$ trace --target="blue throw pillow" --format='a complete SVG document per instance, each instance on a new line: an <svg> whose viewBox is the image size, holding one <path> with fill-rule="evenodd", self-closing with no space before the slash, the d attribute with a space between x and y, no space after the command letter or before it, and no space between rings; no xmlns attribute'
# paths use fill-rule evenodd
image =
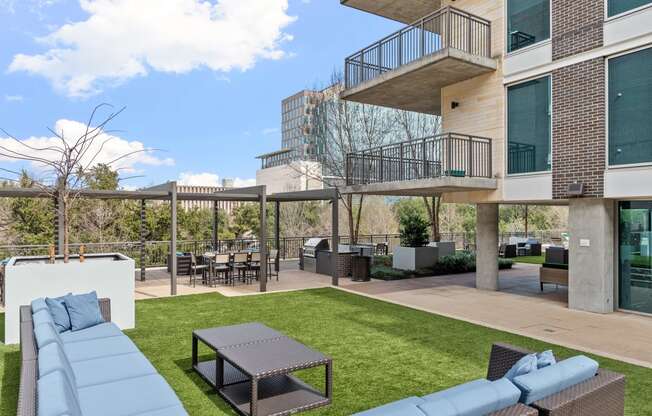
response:
<svg viewBox="0 0 652 416"><path fill-rule="evenodd" d="M71 329L71 323L69 315L67 308L65 304L65 297L58 297L56 298L46 298L45 301L48 307L51 316L52 316L56 330L60 333L67 331Z"/></svg>
<svg viewBox="0 0 652 416"><path fill-rule="evenodd" d="M513 381L516 377L527 374L538 369L538 362L536 354L528 354L520 359L505 375L504 377L510 381Z"/></svg>
<svg viewBox="0 0 652 416"><path fill-rule="evenodd" d="M539 369L552 365L556 364L556 360L554 355L552 351L548 350L537 354L537 365L538 369Z"/></svg>
<svg viewBox="0 0 652 416"><path fill-rule="evenodd" d="M104 320L101 314L96 292L94 291L87 294L77 295L65 295L65 301L71 321L72 331L76 331L91 327L104 322Z"/></svg>
<svg viewBox="0 0 652 416"><path fill-rule="evenodd" d="M32 313L35 313L41 310L48 310L46 302L45 304L45 299L41 298L36 298L38 299L34 299L31 303L31 309Z"/></svg>

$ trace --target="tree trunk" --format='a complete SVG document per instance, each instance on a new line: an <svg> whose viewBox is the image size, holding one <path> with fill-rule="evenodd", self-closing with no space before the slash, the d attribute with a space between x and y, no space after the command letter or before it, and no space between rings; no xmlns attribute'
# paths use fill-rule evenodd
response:
<svg viewBox="0 0 652 416"><path fill-rule="evenodd" d="M429 218L431 227L430 233L430 237L432 241L437 242L441 241L440 226L440 218L441 198L440 194L432 197L423 197L423 201L425 206L428 213Z"/></svg>
<svg viewBox="0 0 652 416"><path fill-rule="evenodd" d="M63 224L64 238L63 247L64 263L69 263L69 201L67 196L62 197L62 205L61 209L63 210Z"/></svg>
<svg viewBox="0 0 652 416"><path fill-rule="evenodd" d="M349 244L356 244L354 233L354 229L355 229L354 225L353 212L353 197L352 194L346 195L346 206L348 223L349 235Z"/></svg>
<svg viewBox="0 0 652 416"><path fill-rule="evenodd" d="M364 195L360 195L359 205L357 215L355 227L355 233L354 237L355 241L354 245L358 243L359 235L359 231L361 219L361 215L363 206Z"/></svg>

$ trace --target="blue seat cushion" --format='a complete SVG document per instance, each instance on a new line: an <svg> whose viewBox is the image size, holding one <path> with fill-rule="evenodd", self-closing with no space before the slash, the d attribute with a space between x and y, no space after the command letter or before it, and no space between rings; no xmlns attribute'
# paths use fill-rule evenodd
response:
<svg viewBox="0 0 652 416"><path fill-rule="evenodd" d="M99 306L96 292L94 291L87 294L73 295L65 295L65 301L70 318L71 326L72 331L77 331L97 325L104 322Z"/></svg>
<svg viewBox="0 0 652 416"><path fill-rule="evenodd" d="M134 353L124 354L82 361L73 363L72 367L78 388L118 381L126 379L144 376L148 375L157 374L156 370L140 351Z"/></svg>
<svg viewBox="0 0 652 416"><path fill-rule="evenodd" d="M483 385L491 384L490 380L484 379L480 379L469 382L444 390L427 395L422 397L425 401L430 401L437 400L461 393L465 391L470 390Z"/></svg>
<svg viewBox="0 0 652 416"><path fill-rule="evenodd" d="M63 348L66 355L71 363L88 360L136 352L140 352L135 345L126 335L118 336L63 344Z"/></svg>
<svg viewBox="0 0 652 416"><path fill-rule="evenodd" d="M64 344L70 343L117 336L122 336L123 334L116 324L108 322L77 331L67 331L59 335Z"/></svg>
<svg viewBox="0 0 652 416"><path fill-rule="evenodd" d="M58 343L51 343L39 350L38 361L39 377L43 377L54 372L59 371L63 373L67 378L68 382L74 387L77 385L74 373L70 363L64 353L61 347ZM76 389L74 389L75 394L76 396Z"/></svg>
<svg viewBox="0 0 652 416"><path fill-rule="evenodd" d="M506 373L504 377L511 381L516 377L527 374L538 369L538 360L536 354L529 354L524 356L512 366L510 370Z"/></svg>
<svg viewBox="0 0 652 416"><path fill-rule="evenodd" d="M161 409L140 413L136 416L186 416L189 414L185 410L181 404Z"/></svg>
<svg viewBox="0 0 652 416"><path fill-rule="evenodd" d="M355 416L424 416L424 414L417 406L425 402L423 399L418 397L409 397L404 399L390 403L365 411L355 414Z"/></svg>
<svg viewBox="0 0 652 416"><path fill-rule="evenodd" d="M520 400L522 403L529 404L559 392L567 388L587 380L596 375L599 366L597 362L585 356L577 356L543 368L531 373L514 378L514 383L522 393Z"/></svg>
<svg viewBox="0 0 652 416"><path fill-rule="evenodd" d="M512 405L517 404L520 396L520 392L508 379L504 378L488 383L477 383L471 388L461 389L454 393L449 394L435 400L426 401L418 406L427 416L479 416L502 410Z"/></svg>
<svg viewBox="0 0 652 416"><path fill-rule="evenodd" d="M45 301L48 307L49 311L52 316L55 325L55 329L60 333L71 329L71 322L69 314L66 305L64 301L65 297L58 297L56 298L46 298Z"/></svg>
<svg viewBox="0 0 652 416"><path fill-rule="evenodd" d="M78 389L81 410L84 415L101 416L118 416L135 415L182 405L174 392L164 379L160 375L156 374L87 387Z"/></svg>
<svg viewBox="0 0 652 416"><path fill-rule="evenodd" d="M40 310L32 314L32 320L34 327L41 324L45 323L49 323L53 325L55 325L55 324L52 317L48 311L46 310Z"/></svg>
<svg viewBox="0 0 652 416"><path fill-rule="evenodd" d="M38 379L37 383L38 395L37 401L38 411L38 416L59 416L63 415L72 416L82 416L79 404L73 392L73 388L62 372L56 371Z"/></svg>
<svg viewBox="0 0 652 416"><path fill-rule="evenodd" d="M48 308L44 298L36 298L38 299L34 299L31 303L31 309L32 313L35 313L41 310L47 310Z"/></svg>
<svg viewBox="0 0 652 416"><path fill-rule="evenodd" d="M35 326L34 329L34 333L37 345L39 350L47 345L51 343L57 343L61 345L63 344L59 336L52 323L42 323Z"/></svg>

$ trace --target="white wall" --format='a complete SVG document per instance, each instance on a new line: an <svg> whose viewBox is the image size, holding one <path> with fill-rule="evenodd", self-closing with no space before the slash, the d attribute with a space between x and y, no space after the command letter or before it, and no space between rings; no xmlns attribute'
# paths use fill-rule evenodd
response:
<svg viewBox="0 0 652 416"><path fill-rule="evenodd" d="M504 75L507 76L538 67L552 62L552 42L547 40L523 49L512 52L506 55L504 59L503 70Z"/></svg>
<svg viewBox="0 0 652 416"><path fill-rule="evenodd" d="M95 290L100 298L110 298L112 321L122 329L135 328L135 299L134 295L135 285L135 264L134 260L120 254L121 261L88 260L83 263L78 262L49 264L45 263L14 265L14 261L20 258L13 258L5 268L5 344L19 344L19 309L21 305L29 305L33 299L41 297L58 297L68 293L79 294ZM94 257L88 254L87 258Z"/></svg>
<svg viewBox="0 0 652 416"><path fill-rule="evenodd" d="M652 167L647 167L625 168L613 168L606 170L604 175L605 189L605 198L629 198L652 197Z"/></svg>
<svg viewBox="0 0 652 416"><path fill-rule="evenodd" d="M266 185L267 194L315 189L323 189L323 184L319 179L322 173L321 165L317 162L303 161L297 161L287 165L279 166L265 169L261 169L256 172L256 186Z"/></svg>
<svg viewBox="0 0 652 416"><path fill-rule="evenodd" d="M604 45L611 45L648 34L652 31L652 4L631 12L610 18L604 25Z"/></svg>
<svg viewBox="0 0 652 416"><path fill-rule="evenodd" d="M544 174L538 174L518 176L511 176L504 179L503 185L505 201L537 201L552 200L552 174L548 173Z"/></svg>

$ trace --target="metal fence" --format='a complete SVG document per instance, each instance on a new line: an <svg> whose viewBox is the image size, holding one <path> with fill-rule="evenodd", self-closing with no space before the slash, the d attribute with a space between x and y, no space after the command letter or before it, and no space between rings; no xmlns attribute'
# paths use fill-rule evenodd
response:
<svg viewBox="0 0 652 416"><path fill-rule="evenodd" d="M119 252L135 259L138 267L140 267L140 242L110 242L106 243L88 243L84 245L86 253L98 253ZM147 241L144 246L145 267L159 267L166 266L169 253L170 241ZM5 245L0 247L0 258L4 258L16 256L43 256L48 255L49 245ZM302 237L284 237L280 239L279 252L280 259L298 259L299 251L308 239L315 236L304 236ZM254 250L259 249L260 241L252 239L235 239L231 240L219 240L217 248L220 252ZM400 236L396 234L377 234L373 235L359 235L358 244L373 244L386 243L390 254L400 244ZM457 250L475 250L475 233L442 233L440 238L444 241L455 241ZM213 245L211 240L195 240L191 241L178 241L176 249L180 252L191 252L198 256L207 251L213 251ZM546 231L530 231L527 236L538 240L543 244L560 244L563 239L563 230L548 230ZM500 233L499 239L500 243L507 243L511 237L525 238L525 233L521 232ZM81 244L77 243L69 245L71 253L77 253ZM348 244L351 239L347 236L340 236L340 244ZM269 238L267 244L269 249L275 248L275 239ZM317 236L323 238L327 238L332 247L331 236Z"/></svg>
<svg viewBox="0 0 652 416"><path fill-rule="evenodd" d="M492 174L492 139L454 133L443 134L404 142L390 144L348 154L346 161L347 185L366 184L443 177L447 176L460 177L477 177L490 178Z"/></svg>
<svg viewBox="0 0 652 416"><path fill-rule="evenodd" d="M452 7L445 7L355 53L345 59L345 78L346 88L351 88L378 77L386 72L400 67L449 47L457 49L478 56L491 57L491 25L489 21Z"/></svg>

